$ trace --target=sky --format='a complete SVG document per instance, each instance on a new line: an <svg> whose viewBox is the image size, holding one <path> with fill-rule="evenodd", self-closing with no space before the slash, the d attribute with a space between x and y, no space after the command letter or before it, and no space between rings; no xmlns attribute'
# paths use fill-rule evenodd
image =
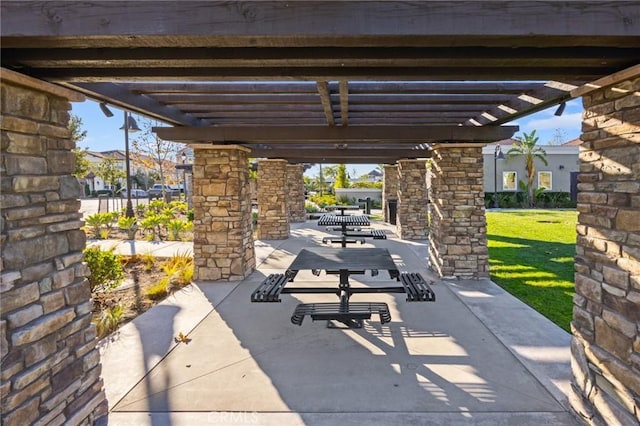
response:
<svg viewBox="0 0 640 426"><path fill-rule="evenodd" d="M94 151L124 150L124 135L120 128L124 123L123 111L109 105L109 107L115 116L108 118L101 112L98 103L91 100L81 103L72 103L72 113L82 119L82 129L87 131L87 137L77 146ZM581 123L582 103L580 98L568 102L563 115L559 117L554 115L556 106L509 123L507 125L517 125L521 128L514 136L520 136L524 133L531 133L534 129L539 139L539 145L547 145L559 139L560 143L569 141L579 137L581 132ZM347 166L347 170L351 177L365 174L376 168L377 164L356 164ZM320 167L316 165L304 172L308 176L317 176ZM130 141L136 136L130 134ZM139 118L134 113L133 118ZM142 127L139 119L138 124Z"/></svg>

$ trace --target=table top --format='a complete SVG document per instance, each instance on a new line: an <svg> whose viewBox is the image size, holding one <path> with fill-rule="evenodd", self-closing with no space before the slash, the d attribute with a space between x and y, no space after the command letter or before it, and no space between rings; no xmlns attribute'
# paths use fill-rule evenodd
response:
<svg viewBox="0 0 640 426"><path fill-rule="evenodd" d="M320 217L318 221L318 225L323 226L351 225L365 226L369 226L370 222L368 217L364 215L354 215L344 216L338 215L328 214Z"/></svg>
<svg viewBox="0 0 640 426"><path fill-rule="evenodd" d="M338 270L345 269L353 271L372 270L387 270L396 273L398 272L398 268L394 262L388 250L383 248L339 248L314 247L302 249L289 267L287 273L296 273L301 270Z"/></svg>
<svg viewBox="0 0 640 426"><path fill-rule="evenodd" d="M355 205L328 205L330 206L325 206L325 209L330 210L359 210L361 206Z"/></svg>

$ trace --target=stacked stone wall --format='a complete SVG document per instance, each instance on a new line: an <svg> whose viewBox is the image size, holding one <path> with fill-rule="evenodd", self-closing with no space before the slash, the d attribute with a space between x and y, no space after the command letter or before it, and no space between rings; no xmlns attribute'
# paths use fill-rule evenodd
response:
<svg viewBox="0 0 640 426"><path fill-rule="evenodd" d="M397 218L396 223L399 237L406 240L422 240L427 238L428 224L428 201L426 181L426 162L423 160L400 160L398 163L398 191Z"/></svg>
<svg viewBox="0 0 640 426"><path fill-rule="evenodd" d="M304 173L304 167L301 165L287 165L287 181L288 203L289 214L290 222L296 223L306 221L305 198L304 194L305 190L303 177Z"/></svg>
<svg viewBox="0 0 640 426"><path fill-rule="evenodd" d="M489 277L483 182L483 164L482 147L478 145L458 144L436 146L433 151L431 173L431 192L432 196L431 217L429 236L429 254L431 266L441 277L475 279Z"/></svg>
<svg viewBox="0 0 640 426"><path fill-rule="evenodd" d="M241 280L255 269L255 255L253 239L251 204L249 182L247 149L237 146L194 145L193 187L194 221L194 280Z"/></svg>
<svg viewBox="0 0 640 426"><path fill-rule="evenodd" d="M258 160L258 239L287 239L290 231L287 186L287 162L284 160Z"/></svg>
<svg viewBox="0 0 640 426"><path fill-rule="evenodd" d="M0 265L0 407L3 425L29 425L88 424L106 413L107 405L100 376L101 370L95 327L91 324L92 306L87 267L83 260L86 237L83 231L79 197L81 186L72 174L75 164L74 145L68 129L70 100L83 100L77 94L2 69L1 98L1 193L0 238L2 258Z"/></svg>
<svg viewBox="0 0 640 426"><path fill-rule="evenodd" d="M397 201L398 195L398 169L397 165L384 165L383 172L383 184L382 199L383 219L386 223L390 221L388 207L389 200Z"/></svg>
<svg viewBox="0 0 640 426"><path fill-rule="evenodd" d="M640 79L622 83L610 88L597 90L583 97L584 102L582 145L580 151L580 173L578 177L578 216L573 319L572 363L575 397L571 400L574 408L589 424L639 424L640 418L640 159Z"/></svg>

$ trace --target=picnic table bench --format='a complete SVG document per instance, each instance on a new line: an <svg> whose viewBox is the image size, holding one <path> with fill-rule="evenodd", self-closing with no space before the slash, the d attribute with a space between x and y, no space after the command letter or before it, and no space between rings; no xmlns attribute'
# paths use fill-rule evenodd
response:
<svg viewBox="0 0 640 426"><path fill-rule="evenodd" d="M271 274L263 280L251 296L251 302L281 302L280 295L288 293L311 294L336 294L340 301L331 303L302 303L297 306L291 318L292 324L301 325L305 316L309 316L314 320L324 320L335 321L357 329L362 326L362 320L370 318L373 313L379 315L381 323L390 322L391 316L387 304L382 302L349 302L353 294L374 293L406 293L406 302L435 302L435 294L429 285L419 273L411 272L400 272L387 249L373 248L348 249L342 248L307 248L300 251L284 274ZM329 275L334 274L339 276L338 286L298 287L286 286L293 281L301 270L309 270L318 277L323 269ZM377 276L379 270L387 270L390 278L399 281L401 285L387 286L352 287L349 281L351 275L364 274L368 271Z"/></svg>

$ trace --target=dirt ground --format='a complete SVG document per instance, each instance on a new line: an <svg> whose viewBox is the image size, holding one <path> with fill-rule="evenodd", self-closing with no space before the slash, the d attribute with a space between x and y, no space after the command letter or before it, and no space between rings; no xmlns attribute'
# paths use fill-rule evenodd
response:
<svg viewBox="0 0 640 426"><path fill-rule="evenodd" d="M121 304L123 308L122 316L117 326L117 330L166 298L174 288L169 284L169 293L160 298L152 299L147 296L149 289L159 283L161 279L167 276L161 267L167 259L156 258L152 268L148 270L142 257L133 258L126 256L122 256L126 278L121 285L114 289L107 291L92 293L93 307L93 322L97 324L106 309ZM104 338L106 334L98 337Z"/></svg>

